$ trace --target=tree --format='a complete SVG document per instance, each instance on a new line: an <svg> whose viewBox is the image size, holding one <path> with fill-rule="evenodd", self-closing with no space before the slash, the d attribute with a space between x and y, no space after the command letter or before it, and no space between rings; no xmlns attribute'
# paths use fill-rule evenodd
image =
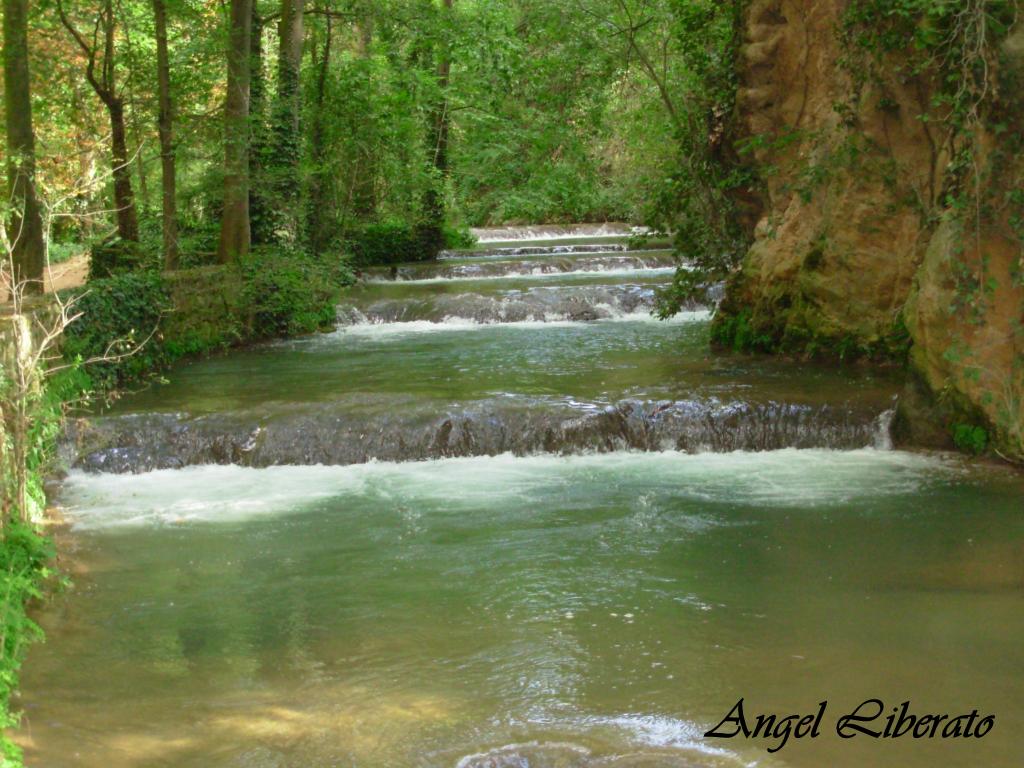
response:
<svg viewBox="0 0 1024 768"><path fill-rule="evenodd" d="M377 157L373 146L362 146L353 167L353 182L351 198L353 211L358 217L369 218L374 215L377 205L375 183ZM370 60L372 53L372 44L374 32L374 21L371 9L365 8L356 26L356 50L358 58L366 67L367 72L371 72Z"/></svg>
<svg viewBox="0 0 1024 768"><path fill-rule="evenodd" d="M9 236L13 250L12 256L15 281L24 283L28 292L41 292L43 287L44 251L42 224L35 184L35 141L32 119L28 60L27 25L27 0L3 0L3 51L9 199L13 207Z"/></svg>
<svg viewBox="0 0 1024 768"><path fill-rule="evenodd" d="M224 138L225 166L223 208L219 249L220 260L225 263L244 258L248 253L250 245L249 196L249 156L250 128L249 124L250 38L252 23L252 0L231 0L227 56L227 92L225 106L225 134Z"/></svg>
<svg viewBox="0 0 1024 768"><path fill-rule="evenodd" d="M314 256L319 254L324 244L323 219L322 213L326 203L326 180L327 170L324 154L324 140L325 102L332 41L332 18L328 15L325 20L324 42L322 53L318 58L315 42L312 48L313 65L316 72L316 84L311 143L311 151L313 167L310 183L308 212L306 226L310 249Z"/></svg>
<svg viewBox="0 0 1024 768"><path fill-rule="evenodd" d="M86 58L86 79L107 109L111 127L111 151L114 199L118 235L124 241L138 241L138 224L132 188L126 139L126 129L124 101L116 82L115 47L116 20L112 0L103 0L94 22L91 44L78 30L65 11L62 0L56 0L61 22L71 35Z"/></svg>
<svg viewBox="0 0 1024 768"><path fill-rule="evenodd" d="M437 94L428 116L427 149L431 166L431 181L428 185L424 197L424 212L425 220L422 232L424 246L434 255L444 247L443 229L446 216L444 197L449 168L448 163L450 120L448 91L451 65L448 23L454 0L442 0L442 14L439 32L437 64Z"/></svg>
<svg viewBox="0 0 1024 768"><path fill-rule="evenodd" d="M282 0L279 25L278 81L272 121L273 141L269 156L277 206L280 213L276 234L294 242L298 235L298 220L295 215L300 189L299 167L301 151L300 116L301 104L301 64L304 39L304 0Z"/></svg>
<svg viewBox="0 0 1024 768"><path fill-rule="evenodd" d="M162 187L162 226L164 267L169 270L177 269L179 260L176 189L175 151L173 137L173 104L171 93L169 56L168 51L166 10L164 0L153 0L153 9L156 39L158 90L158 127L161 155Z"/></svg>
<svg viewBox="0 0 1024 768"><path fill-rule="evenodd" d="M267 192L263 187L265 158L268 150L268 141L265 111L266 95L266 84L263 60L263 32L267 21L258 13L257 2L253 0L252 5L250 41L250 101L249 198L252 244L261 244L271 241L273 228Z"/></svg>

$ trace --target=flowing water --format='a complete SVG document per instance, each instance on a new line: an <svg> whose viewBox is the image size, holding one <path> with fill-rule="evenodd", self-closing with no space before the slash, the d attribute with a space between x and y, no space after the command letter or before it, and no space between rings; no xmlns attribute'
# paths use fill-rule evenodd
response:
<svg viewBox="0 0 1024 768"><path fill-rule="evenodd" d="M516 255L491 242L439 262L377 273L347 297L334 333L260 347L178 367L169 379L73 426L62 454L73 468L60 489L80 573L72 589L41 611L48 642L32 649L23 674L24 741L30 766L133 766L555 768L602 766L1017 766L1024 751L1024 595L1024 483L1014 474L950 457L889 450L887 417L900 382L888 374L709 353L707 310L695 307L669 323L649 318L654 288L670 279L668 255L610 249L563 252L569 231ZM996 726L983 740L839 739L834 721L871 697L893 706L910 699L914 714L995 714ZM718 740L701 737L742 697L749 713L811 713L828 700L819 738L795 740L771 755L778 739Z"/></svg>

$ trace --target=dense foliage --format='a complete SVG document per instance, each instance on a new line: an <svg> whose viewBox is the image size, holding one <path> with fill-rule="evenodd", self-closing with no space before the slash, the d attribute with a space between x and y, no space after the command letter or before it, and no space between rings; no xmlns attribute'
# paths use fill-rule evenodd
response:
<svg viewBox="0 0 1024 768"><path fill-rule="evenodd" d="M420 227L411 226L398 221L367 224L356 229L344 243L345 251L350 254L354 265L361 267L375 265L385 265L427 260L436 255L431 251L428 238ZM447 227L442 228L443 247L449 249L470 247L475 239L466 231Z"/></svg>
<svg viewBox="0 0 1024 768"><path fill-rule="evenodd" d="M343 265L337 265L332 268L298 255L287 255L273 249L255 252L242 266L243 282L242 294L244 311L250 319L246 334L250 338L266 338L290 336L306 333L333 326L335 319L335 304L338 288L351 282L353 274Z"/></svg>
<svg viewBox="0 0 1024 768"><path fill-rule="evenodd" d="M82 316L66 328L62 350L65 358L80 365L81 388L100 394L110 393L159 371L183 355L204 353L240 342L310 333L333 325L337 291L354 280L351 270L343 262L326 263L295 253L264 247L257 250L240 264L198 272L195 276L171 277L155 271L138 271L90 281L86 289L69 289L66 294L78 296L76 308ZM200 305L213 306L213 329L200 328L206 319ZM211 279L220 286L219 296L208 291Z"/></svg>
<svg viewBox="0 0 1024 768"><path fill-rule="evenodd" d="M4 731L0 736L0 765L21 765L21 752L7 734L7 729L18 724L18 717L10 711L10 699L17 686L18 674L27 646L42 637L42 631L28 615L27 608L29 601L41 597L41 585L50 572L47 565L53 556L52 542L38 532L34 525L27 523L14 523L7 526L0 550L0 590L2 597L0 604L0 726Z"/></svg>
<svg viewBox="0 0 1024 768"><path fill-rule="evenodd" d="M96 388L104 391L113 389L137 377L146 371L160 368L168 362L166 350L160 342L159 329L163 315L171 309L170 297L160 274L153 272L138 272L92 281L76 305L83 316L65 330L63 351L66 358L86 362L88 374ZM140 349L135 349L140 342L145 342Z"/></svg>
<svg viewBox="0 0 1024 768"><path fill-rule="evenodd" d="M717 270L724 254L737 252L743 237L733 226L728 190L744 180L721 155L735 88L732 58L740 2L719 3L703 0L602 0L585 4L542 0L455 0L450 6L429 0L339 0L306 4L298 84L282 81L281 8L269 0L256 0L253 11L250 98L250 212L253 244L282 244L333 257L352 249L363 263L395 261L395 253L422 257L433 195L440 195L446 220L455 226L621 219L679 232L688 257L697 255ZM150 4L101 0L51 0L32 7L30 40L41 186L47 199L62 199L64 215L52 220L53 241L97 240L98 278L155 259L160 249L161 146L157 138L158 72L153 60L158 37ZM223 143L224 54L228 20L224 6L200 0L166 2L176 161L176 240L184 267L214 262L224 186ZM131 199L141 251L107 240L120 202L111 184L108 107L87 84L88 54L68 30L86 31L111 29L110 48L96 51L97 67L110 66L111 90L122 106ZM411 233L386 254L375 253L367 233L394 239L398 232ZM297 89L299 114L291 116L289 89ZM444 122L444 148L437 146L437 120Z"/></svg>

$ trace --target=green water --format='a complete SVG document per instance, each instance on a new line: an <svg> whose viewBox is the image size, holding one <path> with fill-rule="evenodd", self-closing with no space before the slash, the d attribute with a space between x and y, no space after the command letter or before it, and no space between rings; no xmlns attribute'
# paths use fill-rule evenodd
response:
<svg viewBox="0 0 1024 768"><path fill-rule="evenodd" d="M843 372L824 365L787 363L738 355L709 355L706 316L702 313L663 324L648 318L588 323L461 324L403 323L357 326L330 334L235 353L177 368L166 385L154 385L117 403L113 412L168 411L211 412L259 406L270 410L290 403L352 400L354 407L366 407L375 402L392 403L397 395L450 403L496 396L553 395L604 403L629 398L737 397L754 400L786 399L809 403L842 402L866 403L882 411L899 388L894 375L883 371L855 370Z"/></svg>
<svg viewBox="0 0 1024 768"><path fill-rule="evenodd" d="M1024 715L1021 482L962 468L952 461L868 450L858 452L798 451L727 455L631 454L569 458L495 458L349 467L199 468L135 476L73 475L64 488L88 574L43 619L49 642L33 651L26 673L28 733L36 765L454 766L460 758L515 743L531 761L479 765L792 765L1013 766L1024 744L1016 725ZM810 711L826 697L839 713L872 696L940 712L978 708L997 714L997 728L979 743L841 741L832 734L790 744L769 761L762 744L709 743L698 736L740 697L768 711Z"/></svg>
<svg viewBox="0 0 1024 768"><path fill-rule="evenodd" d="M1018 474L949 457L870 449L846 451L788 449L759 453L630 453L485 457L346 466L196 467L123 476L72 471L59 491L72 531L65 543L78 570L73 588L40 611L48 642L32 649L23 673L24 743L29 766L80 766L544 768L723 766L983 766L1011 768L1024 753L1024 483ZM162 384L119 402L112 415L160 411L218 413L328 402L373 413L414 406L452 409L483 398L568 398L603 404L627 397L853 404L878 414L899 387L894 375L708 353L706 318L695 314L665 325L634 315L609 321L499 324L409 322L360 326L181 366ZM994 713L996 726L983 740L839 740L834 721L870 697L894 706L909 698L916 714ZM743 696L750 713L808 713L829 700L821 735L766 753L778 740L711 740L701 736ZM351 300L408 299L452 289L448 284L370 286ZM548 284L570 291L585 278L560 276ZM499 280L467 290L528 290Z"/></svg>

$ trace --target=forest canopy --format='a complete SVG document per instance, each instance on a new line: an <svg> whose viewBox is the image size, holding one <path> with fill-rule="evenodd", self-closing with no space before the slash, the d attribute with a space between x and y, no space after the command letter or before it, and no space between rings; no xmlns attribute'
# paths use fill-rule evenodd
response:
<svg viewBox="0 0 1024 768"><path fill-rule="evenodd" d="M733 53L740 3L685 0L236 0L43 0L27 8L27 51L34 135L36 195L47 213L51 257L82 243L140 242L130 259L172 267L196 265L262 245L283 246L312 254L374 251L365 237L399 243L404 233L416 233L404 255L428 255L452 240L458 228L509 223L623 220L684 233L694 248L715 255L740 252L723 189L736 182L717 152L734 93ZM15 20L25 0L5 0L5 18ZM6 161L13 167L19 150L8 145ZM6 58L19 53L8 44Z"/></svg>

